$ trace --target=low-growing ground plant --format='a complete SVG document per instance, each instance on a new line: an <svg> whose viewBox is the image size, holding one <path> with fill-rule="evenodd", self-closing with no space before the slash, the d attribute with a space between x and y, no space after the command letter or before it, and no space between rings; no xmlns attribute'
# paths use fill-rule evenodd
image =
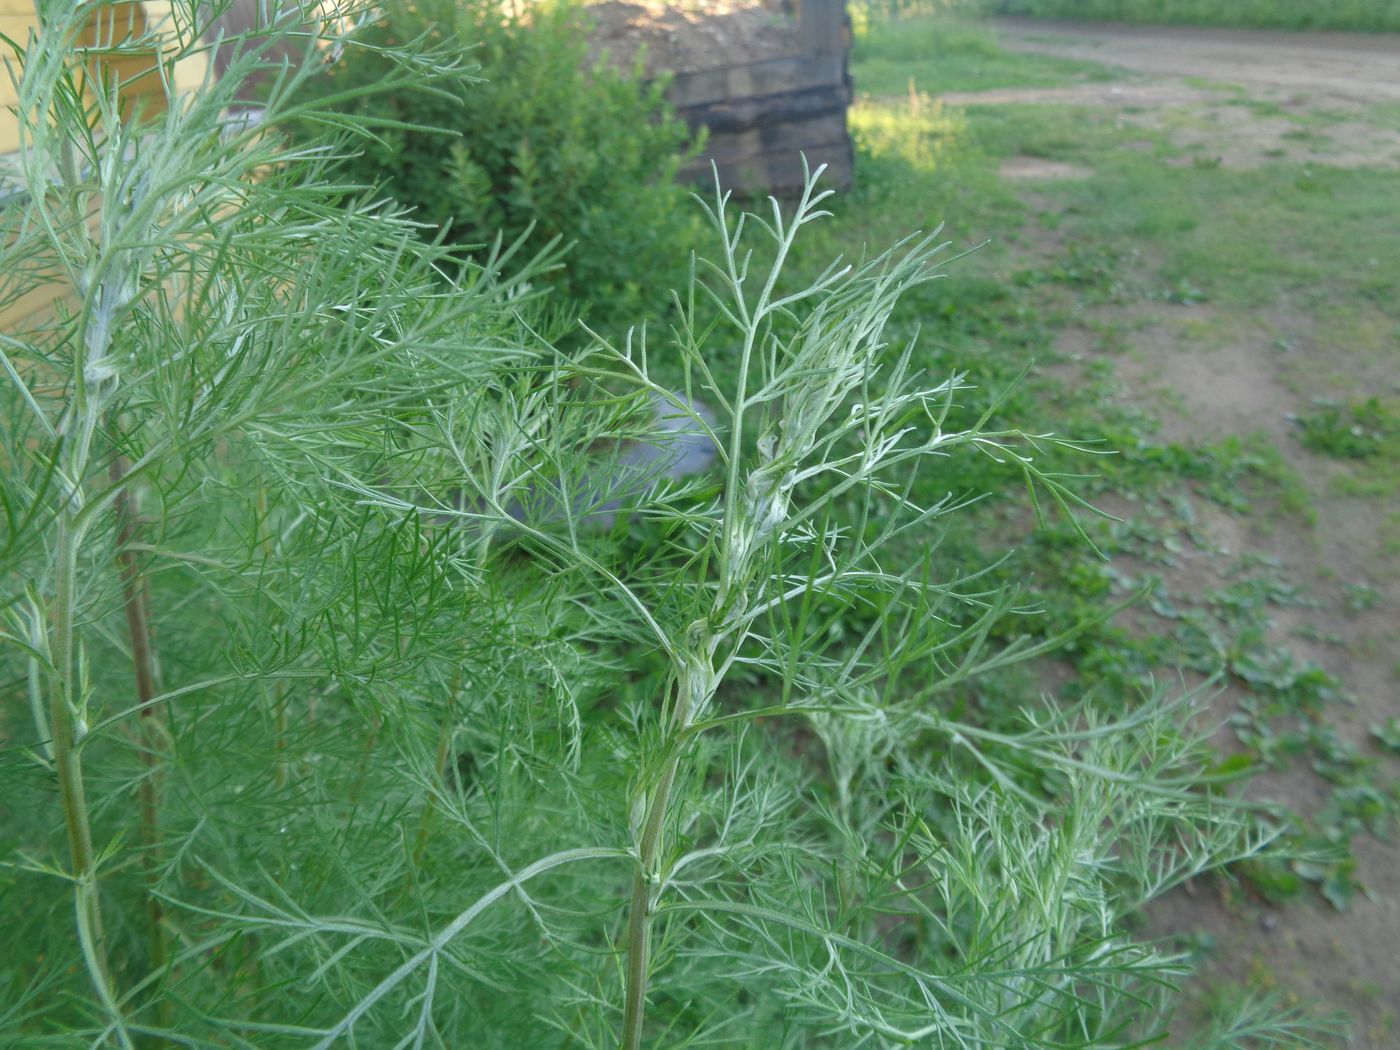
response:
<svg viewBox="0 0 1400 1050"><path fill-rule="evenodd" d="M540 339L527 286L549 260L509 256L461 267L389 204L342 208L321 148L287 145L283 125L309 119L358 130L298 92L323 59L320 42L270 71L250 38L223 76L159 115L125 112L78 42L98 3L46 5L41 34L22 47L20 199L2 212L3 303L42 286L72 289L47 321L0 337L4 784L0 1041L9 1046L809 1046L1106 1047L1159 1032L1183 961L1129 935L1124 922L1141 904L1207 868L1257 853L1268 836L1207 772L1211 759L1188 730L1189 704L1152 695L1111 721L1093 703L987 711L977 701L978 676L1043 656L1083 624L1045 641L1002 640L1021 600L929 547L914 562L889 560L897 540L957 512L966 494L916 505L913 480L965 455L1017 468L1036 499L1075 509L1067 480L1038 466L1052 440L961 411L966 377L923 377L885 329L898 298L935 276L940 245L924 238L802 281L783 277L797 239L823 215L815 176L793 211L741 216L721 194L706 207L717 245L678 295L668 358L685 366L681 391L660 383L643 335L563 354ZM718 444L717 478L653 486L603 534L592 526L617 493L598 486L630 441L654 439L658 399ZM1294 1017L1251 1007L1223 1024L1213 1046L1262 1037L1310 1038ZM243 78L272 73L259 123L228 115ZM208 4L178 8L172 58L197 47ZM392 68L407 79L444 72L442 55L404 53ZM312 25L326 47L356 47L330 20ZM143 37L113 49L147 55L158 41Z"/></svg>

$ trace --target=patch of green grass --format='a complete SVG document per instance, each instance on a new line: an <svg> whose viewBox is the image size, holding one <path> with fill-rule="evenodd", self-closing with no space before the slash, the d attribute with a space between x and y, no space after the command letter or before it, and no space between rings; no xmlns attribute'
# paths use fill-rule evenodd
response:
<svg viewBox="0 0 1400 1050"><path fill-rule="evenodd" d="M1189 168L1165 166L1160 161L1174 152L1160 131L1121 127L1102 109L1070 106L1003 105L969 108L963 136L969 148L991 159L1027 156L1078 164L1095 175L1042 189L1054 202L1042 209L1044 226L1071 227L1089 242L1124 245L1124 251L1161 258L1165 281L1160 297L1176 303L1221 299L1258 305L1270 300L1281 285L1323 299L1322 284L1334 278L1381 296L1389 294L1394 274L1384 266L1358 266L1345 244L1383 259L1393 254L1385 224L1392 179L1377 172L1372 180L1326 169L1301 175L1295 167L1283 174L1223 169L1218 158L1199 156ZM1270 217L1267 223L1256 220L1262 211Z"/></svg>
<svg viewBox="0 0 1400 1050"><path fill-rule="evenodd" d="M1393 463L1400 450L1400 413L1393 404L1373 397L1350 405L1328 405L1298 418L1304 445L1315 451L1338 458L1353 459L1370 459L1384 455Z"/></svg>
<svg viewBox="0 0 1400 1050"><path fill-rule="evenodd" d="M977 143L990 154L1003 157L1021 155L1085 164L1095 167L1122 146L1123 138L1119 130L1104 120L1102 111L1089 108L1039 104L1011 104L971 108L969 112L974 118L970 129ZM1137 139L1151 138L1147 133L1137 133Z"/></svg>
<svg viewBox="0 0 1400 1050"><path fill-rule="evenodd" d="M1400 123L1400 102L1377 102L1368 106L1365 115L1367 119L1374 123L1384 125L1388 124L1393 125Z"/></svg>
<svg viewBox="0 0 1400 1050"><path fill-rule="evenodd" d="M876 161L896 161L917 172L931 174L966 157L967 120L962 109L948 106L922 92L915 92L897 103L875 103L865 100L856 103L849 112L850 127L858 149L863 157Z"/></svg>
<svg viewBox="0 0 1400 1050"><path fill-rule="evenodd" d="M1392 512L1385 515L1378 528L1382 550L1386 554L1392 556L1400 555L1400 512ZM1396 669L1400 672L1400 664Z"/></svg>
<svg viewBox="0 0 1400 1050"><path fill-rule="evenodd" d="M1080 157L1104 176L1064 186L1062 205L1078 219L1085 232L1100 239L1151 241L1169 281L1186 276L1214 301L1253 307L1273 305L1282 294L1302 308L1317 307L1333 301L1370 300L1391 316L1400 316L1400 268L1397 264L1395 200L1400 193L1400 173L1280 164L1246 172L1214 166L1166 167L1139 155L1084 147Z"/></svg>
<svg viewBox="0 0 1400 1050"><path fill-rule="evenodd" d="M1371 727L1371 735L1381 746L1391 752L1400 754L1400 717L1394 717Z"/></svg>
<svg viewBox="0 0 1400 1050"><path fill-rule="evenodd" d="M1026 88L1053 87L1095 80L1112 79L1116 76L1095 63L1045 56L1011 53L1001 49L991 28L974 20L930 15L913 15L896 19L875 19L858 26L853 53L853 73L858 92L878 97L910 93L911 89L935 94L952 91L976 91L994 88Z"/></svg>

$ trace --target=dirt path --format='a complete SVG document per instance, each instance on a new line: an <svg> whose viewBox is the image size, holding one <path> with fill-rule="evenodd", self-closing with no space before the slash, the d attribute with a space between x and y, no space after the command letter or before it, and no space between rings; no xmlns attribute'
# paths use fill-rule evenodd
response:
<svg viewBox="0 0 1400 1050"><path fill-rule="evenodd" d="M1121 123L1169 133L1182 154L1174 163L1218 163L1228 168L1253 168L1280 160L1400 171L1400 35L1270 33L1238 30L1113 26L1004 20L997 23L1003 45L1009 49L1097 62L1122 72L1123 80L1053 88L1019 88L945 94L943 100L956 105L1050 104L1115 108ZM1010 178L1057 177L1055 172L1032 167L1024 173L1007 171Z"/></svg>
<svg viewBox="0 0 1400 1050"><path fill-rule="evenodd" d="M1331 334L1321 318L1280 302L1275 310L1130 304L1086 310L1084 328L1062 331L1060 350L1082 360L1095 357L1093 324L1116 324L1132 332L1127 351L1113 357L1125 397L1162 419L1162 438L1190 443L1249 433L1263 434L1304 481L1316 510L1316 522L1232 515L1201 502L1198 532L1206 541L1163 572L1174 594L1201 594L1231 578L1242 555L1270 558L1314 603L1306 610L1278 616L1276 640L1339 676L1353 699L1332 709L1329 726L1359 749L1369 748L1368 727L1400 712L1400 553L1380 537L1384 522L1400 514L1394 495L1362 500L1336 498L1337 483L1348 467L1304 448L1291 418L1310 409L1319 391L1346 400L1400 393L1400 330L1380 337L1365 355ZM1011 89L944 96L962 106L1029 104L1112 107L1116 123L1167 132L1176 154L1162 162L1248 169L1278 162L1400 171L1400 36L1273 33L1011 22L999 24L1003 47L1098 62L1123 71L1122 80L1043 90ZM1359 834L1353 842L1361 891L1342 913L1312 895L1279 906L1205 884L1171 895L1147 917L1154 932L1214 943L1205 968L1205 986L1232 984L1268 989L1351 1017L1350 1030L1337 1044L1352 1050L1394 1050L1400 1043L1400 855L1394 842ZM1304 769L1261 777L1258 792L1307 812L1328 790L1321 778ZM1022 156L1003 166L1003 177L1019 180L1029 200L1041 196L1038 181L1092 177L1090 170ZM1375 787L1394 779L1395 762L1377 758ZM1358 580L1366 580L1366 608L1353 601ZM1057 236L1046 229L1043 251L1054 251ZM1191 1046L1190 1034L1175 1033L1176 1046ZM1393 329L1393 314L1376 315Z"/></svg>
<svg viewBox="0 0 1400 1050"><path fill-rule="evenodd" d="M1303 33L1033 22L1007 19L998 23L1003 44L1012 49L1094 61L1142 73L1201 80L1303 95L1314 105L1333 103L1367 104L1400 101L1400 35L1329 33Z"/></svg>

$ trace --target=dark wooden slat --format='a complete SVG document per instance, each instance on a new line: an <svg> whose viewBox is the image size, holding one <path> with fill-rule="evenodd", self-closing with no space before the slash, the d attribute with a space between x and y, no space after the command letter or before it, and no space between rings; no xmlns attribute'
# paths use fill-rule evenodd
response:
<svg viewBox="0 0 1400 1050"><path fill-rule="evenodd" d="M716 166L723 186L744 193L799 191L803 184L803 155L812 167L827 163L826 185L847 186L851 180L854 159L846 117L852 94L847 59L850 43L844 0L801 0L799 11L800 54L678 75L668 85L667 96L691 129L708 128L707 143L697 158L680 174L683 179L708 183Z"/></svg>
<svg viewBox="0 0 1400 1050"><path fill-rule="evenodd" d="M738 132L711 134L699 156L700 162L707 166L710 159L724 163L752 156L768 154L794 153L813 147L845 142L847 138L845 111L841 110L787 123L754 128Z"/></svg>
<svg viewBox="0 0 1400 1050"><path fill-rule="evenodd" d="M677 108L677 113L693 128L708 127L711 135L803 120L830 113L845 113L852 95L849 86L842 83L816 86L812 88L760 97L734 98L715 103Z"/></svg>
<svg viewBox="0 0 1400 1050"><path fill-rule="evenodd" d="M775 194L780 195L799 192L804 185L801 155L785 154L781 156L763 156L717 165L721 184L726 189L745 195ZM822 180L822 187L845 186L850 184L852 176L852 162L849 143L834 143L825 150L808 152L808 164L814 171L820 163L828 166ZM683 175L688 179L707 186L715 176L708 166L702 170L692 169Z"/></svg>
<svg viewBox="0 0 1400 1050"><path fill-rule="evenodd" d="M843 83L846 79L844 53L826 56L800 55L765 60L758 62L676 75L666 93L674 105L681 107L707 104L738 98L765 96L815 87Z"/></svg>

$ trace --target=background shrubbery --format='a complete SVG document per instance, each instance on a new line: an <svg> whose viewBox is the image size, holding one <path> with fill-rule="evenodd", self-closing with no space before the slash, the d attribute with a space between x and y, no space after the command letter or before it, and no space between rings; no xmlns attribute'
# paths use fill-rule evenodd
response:
<svg viewBox="0 0 1400 1050"><path fill-rule="evenodd" d="M423 0L414 4L383 4L363 32L364 47L351 49L319 81L322 94L381 83L396 62L390 50L416 41L454 47L466 70L420 90L363 96L344 110L358 117L386 118L407 125L387 129L344 162L344 174L358 182L381 185L423 221L449 227L449 242L464 247L487 245L500 235L508 244L527 233L537 247L556 237L571 247L553 282L595 321L632 320L640 308L666 302L663 290L681 282L685 251L696 227L687 192L672 182L690 135L665 105L662 82L645 84L606 65L587 67L586 14L571 3L530 5L523 16L492 0Z"/></svg>

